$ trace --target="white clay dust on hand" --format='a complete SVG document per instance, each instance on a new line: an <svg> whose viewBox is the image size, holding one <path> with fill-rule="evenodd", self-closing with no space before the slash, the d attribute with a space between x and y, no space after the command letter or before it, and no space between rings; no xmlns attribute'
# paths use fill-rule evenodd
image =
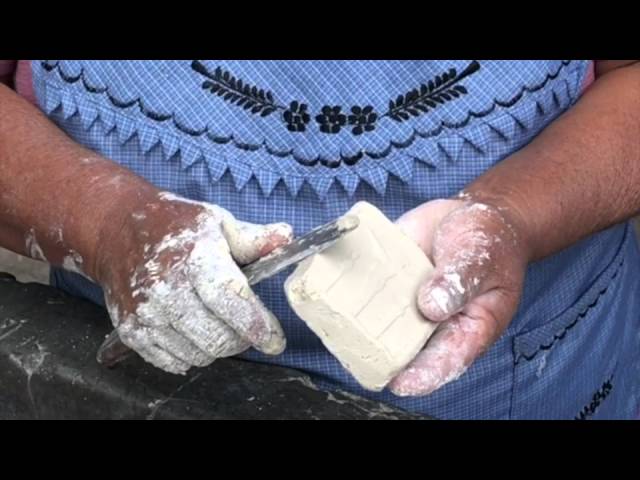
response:
<svg viewBox="0 0 640 480"><path fill-rule="evenodd" d="M251 262L292 239L292 229L286 224L255 225L239 221L227 211L214 205L188 200L163 191L155 200L135 209L131 215L130 230L135 232L133 244L127 247L127 260L123 262L115 250L113 262L122 262L105 286L105 298L110 315L123 343L137 352L147 361L166 371L181 374L193 366L207 366L217 358L235 355L251 347L272 355L281 353L287 344L279 321L266 308L251 289L239 266Z"/></svg>
<svg viewBox="0 0 640 480"><path fill-rule="evenodd" d="M503 214L496 208L484 204L462 200L440 200L426 203L397 220L408 235L412 236L434 261L435 271L420 288L417 295L418 307L426 319L441 323L425 347L408 366L389 385L390 390L399 396L412 396L425 395L460 377L477 357L493 343L509 324L518 306L527 263L525 252L520 248L518 236Z"/></svg>

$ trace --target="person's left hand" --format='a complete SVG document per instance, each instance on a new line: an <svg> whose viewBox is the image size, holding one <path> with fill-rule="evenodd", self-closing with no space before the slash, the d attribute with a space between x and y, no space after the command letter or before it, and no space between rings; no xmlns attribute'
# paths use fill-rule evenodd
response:
<svg viewBox="0 0 640 480"><path fill-rule="evenodd" d="M529 256L525 239L515 226L514 218L507 215L505 210L483 204L460 200L435 200L424 204L402 216L396 223L415 241L434 263L435 271L418 291L417 301L420 311L429 320L441 323L425 347L405 370L389 384L390 391L400 396L419 396L429 394L443 385L461 376L472 362L486 350L508 326L518 306Z"/></svg>

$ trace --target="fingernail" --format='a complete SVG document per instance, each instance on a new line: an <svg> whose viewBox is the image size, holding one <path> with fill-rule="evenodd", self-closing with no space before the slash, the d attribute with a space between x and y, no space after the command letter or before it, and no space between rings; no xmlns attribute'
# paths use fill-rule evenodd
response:
<svg viewBox="0 0 640 480"><path fill-rule="evenodd" d="M396 377L388 386L389 390L395 395L399 397L405 397L423 395L430 393L430 390L425 380L426 375L414 368L410 368Z"/></svg>
<svg viewBox="0 0 640 480"><path fill-rule="evenodd" d="M263 353L270 355L278 355L284 352L286 345L286 341L285 337L272 332L267 342L262 342L260 349Z"/></svg>
<svg viewBox="0 0 640 480"><path fill-rule="evenodd" d="M436 369L430 370L424 369L418 370L414 369L410 369L395 378L388 386L389 390L395 395L400 397L417 396L425 396L430 394L447 384L458 379L465 373L467 368L463 366L453 370L446 375L442 376L438 375Z"/></svg>
<svg viewBox="0 0 640 480"><path fill-rule="evenodd" d="M260 248L260 256L264 256L274 250L274 249L287 244L293 239L293 232L291 227L287 224L274 224L267 234L262 240L263 244Z"/></svg>
<svg viewBox="0 0 640 480"><path fill-rule="evenodd" d="M281 243L286 242L293 238L293 231L291 226L285 223L280 223L276 224L273 224L270 236L274 241L278 239Z"/></svg>
<svg viewBox="0 0 640 480"><path fill-rule="evenodd" d="M255 348L263 353L270 355L277 355L282 353L286 347L286 339L284 333L279 326L272 320L265 324L264 322L257 322L253 324L248 333L249 340Z"/></svg>
<svg viewBox="0 0 640 480"><path fill-rule="evenodd" d="M426 295L421 295L420 298L419 306L423 314L429 319L433 321L440 321L446 319L450 314L452 300L448 291L441 287L436 287L431 289L430 289Z"/></svg>
<svg viewBox="0 0 640 480"><path fill-rule="evenodd" d="M393 384L395 385L389 385L388 387L392 394L399 397L407 397L411 396L411 394L408 389L406 389L401 385L397 385Z"/></svg>

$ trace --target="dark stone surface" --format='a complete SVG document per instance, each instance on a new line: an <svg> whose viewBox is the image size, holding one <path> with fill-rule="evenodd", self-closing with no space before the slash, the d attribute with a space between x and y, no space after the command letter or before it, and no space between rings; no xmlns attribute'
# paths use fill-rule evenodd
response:
<svg viewBox="0 0 640 480"><path fill-rule="evenodd" d="M71 297L55 289L43 285L18 283L12 276L0 273L0 419L412 419L423 418L345 393L329 393L318 390L306 375L294 370L232 359L219 360L209 367L192 371L185 377L168 374L152 367L135 355L111 370L98 364L94 357L101 342L110 330L110 322L104 310L88 302Z"/></svg>

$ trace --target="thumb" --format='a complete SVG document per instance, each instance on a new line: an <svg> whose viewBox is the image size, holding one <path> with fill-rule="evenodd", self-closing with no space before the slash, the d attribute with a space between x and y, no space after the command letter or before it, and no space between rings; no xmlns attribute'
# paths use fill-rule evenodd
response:
<svg viewBox="0 0 640 480"><path fill-rule="evenodd" d="M225 218L222 224L223 233L231 251L232 256L236 262L242 265L250 263L267 254L276 248L290 242L294 236L290 225L283 223L277 223L262 225L249 223L240 221L234 218Z"/></svg>
<svg viewBox="0 0 640 480"><path fill-rule="evenodd" d="M480 268L477 262L459 262L452 258L452 261L438 266L430 278L423 283L418 292L417 300L419 309L426 318L435 322L441 322L462 311L465 306L480 293L484 287L483 282L486 275L486 269Z"/></svg>

